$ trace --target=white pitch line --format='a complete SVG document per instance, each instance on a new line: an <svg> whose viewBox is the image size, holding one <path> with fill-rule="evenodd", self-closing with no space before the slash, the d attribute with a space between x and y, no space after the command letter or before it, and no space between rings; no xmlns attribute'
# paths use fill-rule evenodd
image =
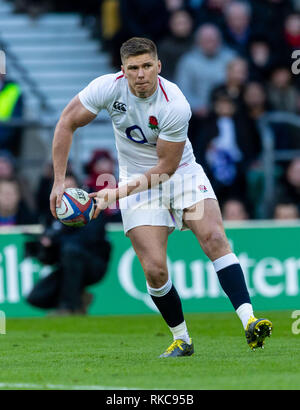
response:
<svg viewBox="0 0 300 410"><path fill-rule="evenodd" d="M0 390L1 388L5 388L28 389L42 389L65 390L139 390L141 389L130 388L126 387L110 386L90 385L92 386L74 385L63 385L47 384L49 383L43 384L18 383L8 383L0 382Z"/></svg>

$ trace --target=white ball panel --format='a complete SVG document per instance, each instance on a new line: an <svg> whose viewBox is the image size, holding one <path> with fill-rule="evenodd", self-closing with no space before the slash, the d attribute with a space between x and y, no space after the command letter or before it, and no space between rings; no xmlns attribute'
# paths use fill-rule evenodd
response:
<svg viewBox="0 0 300 410"><path fill-rule="evenodd" d="M66 196L63 196L61 203L61 207L56 209L57 216L60 218L66 218L72 215L73 214L73 210L71 205Z"/></svg>

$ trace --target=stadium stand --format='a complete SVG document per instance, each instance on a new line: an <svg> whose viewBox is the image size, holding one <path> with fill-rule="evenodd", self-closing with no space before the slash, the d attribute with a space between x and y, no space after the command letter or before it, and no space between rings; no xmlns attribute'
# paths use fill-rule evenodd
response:
<svg viewBox="0 0 300 410"><path fill-rule="evenodd" d="M25 13L15 15L13 4L0 0L0 39L5 48L7 55L7 74L19 83L24 94L26 103L25 120L30 121L41 121L43 126L49 128L44 137L48 151L52 137L53 128L62 110L70 100L75 95L92 80L98 76L111 71L107 54L101 51L98 41L91 38L90 30L82 25L82 20L79 13L46 13L34 19ZM80 136L77 140L79 147L75 143L70 156L81 164L89 160L94 149L99 147L99 142L102 148L114 151L114 144L111 124L105 120L109 118L104 114L100 114L99 121L92 124L88 129L80 129ZM40 132L43 137L44 132Z"/></svg>

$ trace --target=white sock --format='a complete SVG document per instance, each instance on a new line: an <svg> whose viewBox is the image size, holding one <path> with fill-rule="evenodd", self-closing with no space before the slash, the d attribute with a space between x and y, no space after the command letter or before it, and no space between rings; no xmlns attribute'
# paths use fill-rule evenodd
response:
<svg viewBox="0 0 300 410"><path fill-rule="evenodd" d="M254 316L252 305L248 303L243 303L245 304L240 305L236 312L238 316L242 322L244 329L246 329L247 324L251 316Z"/></svg>
<svg viewBox="0 0 300 410"><path fill-rule="evenodd" d="M160 288L153 288L149 286L147 282L146 282L148 293L153 296L157 297L161 297L166 295L170 290L172 286L172 282L170 277L168 277L168 279L166 283Z"/></svg>
<svg viewBox="0 0 300 410"><path fill-rule="evenodd" d="M178 339L182 340L187 343L190 344L190 339L185 321L175 327L170 327L170 329L173 335L174 340L178 340Z"/></svg>

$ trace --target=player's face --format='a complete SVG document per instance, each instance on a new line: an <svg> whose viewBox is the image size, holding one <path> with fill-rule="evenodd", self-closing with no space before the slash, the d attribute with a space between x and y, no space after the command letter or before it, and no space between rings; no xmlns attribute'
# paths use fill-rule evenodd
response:
<svg viewBox="0 0 300 410"><path fill-rule="evenodd" d="M152 95L155 91L157 87L157 77L161 70L161 62L156 58L150 54L146 53L138 56L131 56L126 59L121 67L124 74L128 81L129 87L132 93L138 97L142 98L146 98Z"/></svg>

